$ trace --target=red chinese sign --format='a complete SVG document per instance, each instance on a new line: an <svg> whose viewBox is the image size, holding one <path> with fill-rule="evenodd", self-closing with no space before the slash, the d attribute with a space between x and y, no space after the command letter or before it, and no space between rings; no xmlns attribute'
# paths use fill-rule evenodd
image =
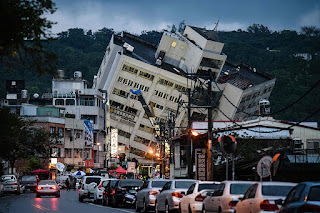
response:
<svg viewBox="0 0 320 213"><path fill-rule="evenodd" d="M94 166L94 160L84 160L85 164L85 167L88 168L93 168Z"/></svg>

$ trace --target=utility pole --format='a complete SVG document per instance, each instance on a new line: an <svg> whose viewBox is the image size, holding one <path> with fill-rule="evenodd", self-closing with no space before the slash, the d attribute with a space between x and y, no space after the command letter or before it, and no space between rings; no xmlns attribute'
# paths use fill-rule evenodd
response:
<svg viewBox="0 0 320 213"><path fill-rule="evenodd" d="M188 149L187 153L191 155L188 158L187 156L188 173L188 178L192 179L193 167L192 161L191 146L192 141L191 138L191 127L192 123L191 118L191 88L188 88L188 121L188 131L187 148Z"/></svg>
<svg viewBox="0 0 320 213"><path fill-rule="evenodd" d="M212 75L211 70L208 70L209 79L208 80L208 96L209 94L208 103L208 107L209 105L208 112L208 133L207 152L207 166L208 164L207 171L207 180L213 180L212 163L211 153L212 143L212 136L213 138L212 131L213 126L212 123L212 84L213 78L212 80Z"/></svg>

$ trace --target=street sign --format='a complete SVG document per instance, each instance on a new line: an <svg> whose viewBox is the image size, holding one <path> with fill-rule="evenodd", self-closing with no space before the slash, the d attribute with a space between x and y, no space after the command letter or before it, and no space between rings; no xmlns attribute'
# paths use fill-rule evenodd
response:
<svg viewBox="0 0 320 213"><path fill-rule="evenodd" d="M262 157L259 161L257 165L257 172L260 177L260 178L264 178L270 176L271 176L271 171L272 157L267 155L267 156Z"/></svg>
<svg viewBox="0 0 320 213"><path fill-rule="evenodd" d="M127 162L127 172L130 173L135 173L135 162Z"/></svg>
<svg viewBox="0 0 320 213"><path fill-rule="evenodd" d="M195 159L196 170L195 172L197 181L198 180L208 180L206 179L207 169L207 150L205 149L195 149Z"/></svg>

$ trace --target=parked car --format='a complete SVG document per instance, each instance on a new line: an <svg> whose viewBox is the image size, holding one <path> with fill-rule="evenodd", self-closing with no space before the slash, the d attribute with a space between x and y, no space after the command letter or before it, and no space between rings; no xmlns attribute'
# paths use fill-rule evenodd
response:
<svg viewBox="0 0 320 213"><path fill-rule="evenodd" d="M103 193L105 189L104 187L107 186L107 185L111 179L106 179L102 178L100 182L94 189L94 203L102 203L103 195Z"/></svg>
<svg viewBox="0 0 320 213"><path fill-rule="evenodd" d="M111 193L108 194L108 203L110 203L113 207L117 207L119 204L123 204L127 206L135 206L136 196L137 190L138 190L142 187L143 183L143 181L139 179L121 179L116 182L114 186L110 189Z"/></svg>
<svg viewBox="0 0 320 213"><path fill-rule="evenodd" d="M142 212L146 213L149 212L150 209L154 209L155 205L155 202L157 194L161 192L160 191L166 183L170 181L171 180L154 179L152 179L145 182L144 183L141 189L137 192L136 199L136 211L138 212L142 210Z"/></svg>
<svg viewBox="0 0 320 213"><path fill-rule="evenodd" d="M15 175L2 175L0 179L4 187L4 193L14 193L18 195L20 195L20 185L18 180Z"/></svg>
<svg viewBox="0 0 320 213"><path fill-rule="evenodd" d="M24 186L24 190L21 191L26 191L27 189L31 189L30 190L35 192L38 184L38 179L36 175L24 175L26 176L21 176L20 184Z"/></svg>
<svg viewBox="0 0 320 213"><path fill-rule="evenodd" d="M57 183L53 180L41 180L38 185L36 189L36 197L39 198L41 196L56 196L57 198L60 197L60 189Z"/></svg>
<svg viewBox="0 0 320 213"><path fill-rule="evenodd" d="M283 204L283 206L280 210L279 213L303 212L320 212L320 182L301 182L290 191L285 200ZM281 200L277 201L281 203Z"/></svg>
<svg viewBox="0 0 320 213"><path fill-rule="evenodd" d="M155 209L156 212L161 212L165 211L167 212L172 211L176 211L179 209L180 199L184 196L181 194L185 194L188 189L193 183L197 182L197 180L185 179L178 179L176 180L172 180L164 185L162 189L156 198Z"/></svg>
<svg viewBox="0 0 320 213"><path fill-rule="evenodd" d="M105 189L103 193L103 198L102 203L104 206L109 205L110 205L110 204L109 200L112 198L110 198L114 193L115 192L114 188L115 184L120 180L114 179L112 179L112 180L108 182L106 186L104 187Z"/></svg>
<svg viewBox="0 0 320 213"><path fill-rule="evenodd" d="M250 186L256 183L257 182L247 181L224 181L219 185L218 185L214 192L206 197L203 202L202 211L203 213L208 212L233 212L235 206L239 200L239 196L243 196L243 194L247 191Z"/></svg>
<svg viewBox="0 0 320 213"><path fill-rule="evenodd" d="M278 211L281 205L277 205L276 200L280 199L284 200L292 188L297 185L296 183L280 182L259 182L249 187L249 188L244 195L242 199L236 204L235 208L235 212L239 213L254 212L264 212L262 211L274 212Z"/></svg>
<svg viewBox="0 0 320 213"><path fill-rule="evenodd" d="M220 184L220 182L206 181L198 181L200 182L193 183L189 188L186 193L186 194L180 201L179 211L183 213L193 213L200 212L202 211L202 207L203 201L206 197L208 192L213 192L216 187Z"/></svg>
<svg viewBox="0 0 320 213"><path fill-rule="evenodd" d="M102 177L98 176L86 176L82 178L84 179L83 180L81 186L79 190L79 201L82 202L83 202L83 199L88 198L94 198L94 190L97 185L101 182Z"/></svg>

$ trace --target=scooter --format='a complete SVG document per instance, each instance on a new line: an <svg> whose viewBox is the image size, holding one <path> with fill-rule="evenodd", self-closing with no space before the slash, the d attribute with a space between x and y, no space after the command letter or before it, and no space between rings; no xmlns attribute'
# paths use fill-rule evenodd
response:
<svg viewBox="0 0 320 213"><path fill-rule="evenodd" d="M136 190L130 190L126 192L124 196L123 204L126 206L129 205L127 206L133 207L135 206L136 198L136 194L137 194Z"/></svg>

